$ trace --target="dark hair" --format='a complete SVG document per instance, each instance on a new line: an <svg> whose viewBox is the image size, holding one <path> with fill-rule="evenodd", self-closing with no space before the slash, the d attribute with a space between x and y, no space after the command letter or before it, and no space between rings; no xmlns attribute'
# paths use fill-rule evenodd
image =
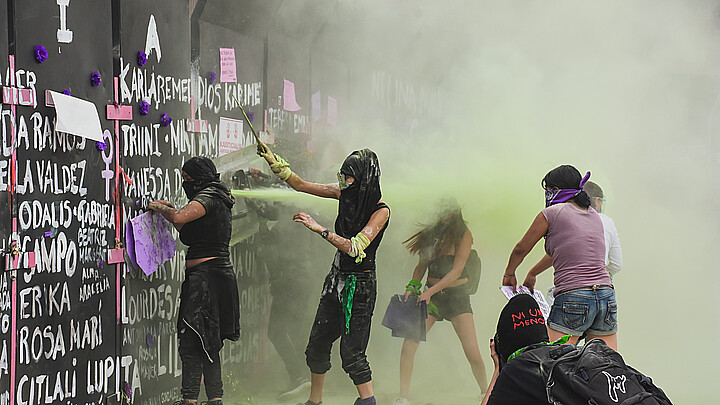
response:
<svg viewBox="0 0 720 405"><path fill-rule="evenodd" d="M543 188L551 189L556 187L560 189L579 189L582 177L579 171L574 167L570 165L561 165L546 174L541 183ZM588 208L590 205L590 199L588 195L585 191L581 191L578 195L568 200L574 202L582 208Z"/></svg>
<svg viewBox="0 0 720 405"><path fill-rule="evenodd" d="M452 247L457 245L465 233L468 229L465 221L463 217L461 208L455 200L446 200L440 202L440 209L436 218L432 224L427 225L403 242L411 254L417 254L426 249L432 248L431 257L435 257L447 251Z"/></svg>

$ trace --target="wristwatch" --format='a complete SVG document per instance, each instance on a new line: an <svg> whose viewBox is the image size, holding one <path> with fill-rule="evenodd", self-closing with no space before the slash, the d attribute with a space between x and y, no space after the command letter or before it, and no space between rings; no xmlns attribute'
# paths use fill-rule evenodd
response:
<svg viewBox="0 0 720 405"><path fill-rule="evenodd" d="M329 231L326 227L320 234L323 239L327 239L329 235Z"/></svg>

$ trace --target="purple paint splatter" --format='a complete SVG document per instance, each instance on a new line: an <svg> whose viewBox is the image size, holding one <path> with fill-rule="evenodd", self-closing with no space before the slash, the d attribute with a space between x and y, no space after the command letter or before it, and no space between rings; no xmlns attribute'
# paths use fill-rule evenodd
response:
<svg viewBox="0 0 720 405"><path fill-rule="evenodd" d="M152 334L150 333L148 333L146 337L148 347L152 347L154 342L154 338Z"/></svg>
<svg viewBox="0 0 720 405"><path fill-rule="evenodd" d="M132 389L129 383L128 382L124 382L124 387L123 391L127 398L130 400L132 399Z"/></svg>
<svg viewBox="0 0 720 405"><path fill-rule="evenodd" d="M252 123L254 120L254 114L252 111L247 114L248 116L249 121Z"/></svg>
<svg viewBox="0 0 720 405"><path fill-rule="evenodd" d="M48 53L45 47L41 45L35 45L34 50L35 58L38 63L42 63L47 60L48 56Z"/></svg>
<svg viewBox="0 0 720 405"><path fill-rule="evenodd" d="M126 229L127 252L133 264L137 264L147 276L156 271L158 267L166 261L174 257L176 249L175 241L170 231L170 223L160 215L154 215L153 212L149 211L132 218L129 222Z"/></svg>
<svg viewBox="0 0 720 405"><path fill-rule="evenodd" d="M62 92L62 94L70 96L71 94L71 93L68 89L64 89Z"/></svg>
<svg viewBox="0 0 720 405"><path fill-rule="evenodd" d="M107 146L107 144L103 141L97 141L96 143L96 147L99 151L103 151L106 150Z"/></svg>
<svg viewBox="0 0 720 405"><path fill-rule="evenodd" d="M149 103L145 101L141 101L139 104L139 110L141 115L146 115L149 113L150 105Z"/></svg>
<svg viewBox="0 0 720 405"><path fill-rule="evenodd" d="M90 78L92 86L95 87L99 86L102 81L101 77L98 71L93 71Z"/></svg>
<svg viewBox="0 0 720 405"><path fill-rule="evenodd" d="M144 66L147 62L147 56L145 52L143 51L139 51L137 57L139 66Z"/></svg>
<svg viewBox="0 0 720 405"><path fill-rule="evenodd" d="M165 111L160 118L161 126L166 127L170 125L172 121L172 119Z"/></svg>
<svg viewBox="0 0 720 405"><path fill-rule="evenodd" d="M210 81L210 84L214 84L215 81L217 76L216 77L216 73L214 71L210 71L208 76Z"/></svg>

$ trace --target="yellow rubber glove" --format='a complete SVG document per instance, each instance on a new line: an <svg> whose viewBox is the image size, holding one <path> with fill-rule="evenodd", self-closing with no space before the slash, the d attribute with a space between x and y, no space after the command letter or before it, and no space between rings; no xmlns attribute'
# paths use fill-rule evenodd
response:
<svg viewBox="0 0 720 405"><path fill-rule="evenodd" d="M292 175L292 171L290 170L289 163L283 159L283 158L276 154L274 154L275 163L270 164L271 169L281 180L285 181Z"/></svg>
<svg viewBox="0 0 720 405"><path fill-rule="evenodd" d="M351 250L347 253L352 257L356 257L355 263L360 263L366 256L364 249L368 247L370 243L369 239L364 233L360 232L355 236L351 238Z"/></svg>

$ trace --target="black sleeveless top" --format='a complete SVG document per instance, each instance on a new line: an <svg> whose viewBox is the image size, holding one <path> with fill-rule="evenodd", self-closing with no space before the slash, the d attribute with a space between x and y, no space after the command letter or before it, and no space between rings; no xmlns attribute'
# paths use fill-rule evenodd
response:
<svg viewBox="0 0 720 405"><path fill-rule="evenodd" d="M441 279L451 271L453 267L455 256L453 255L445 255L430 259L428 263L428 277L431 278ZM467 278L466 270L464 268L459 278L460 279Z"/></svg>
<svg viewBox="0 0 720 405"><path fill-rule="evenodd" d="M370 244L364 251L366 257L359 263L355 263L356 258L351 256L344 252L338 249L335 255L333 266L337 268L342 272L363 272L367 270L376 270L376 255L377 249L389 224L389 216L383 228L376 236ZM383 208L390 208L384 203L378 203L373 212Z"/></svg>
<svg viewBox="0 0 720 405"><path fill-rule="evenodd" d="M210 257L229 257L229 243L231 238L232 226L231 209L222 200L203 190L193 197L191 201L198 201L207 210L205 215L193 221L184 224L180 231L180 239L182 243L189 246L186 257L187 260Z"/></svg>

